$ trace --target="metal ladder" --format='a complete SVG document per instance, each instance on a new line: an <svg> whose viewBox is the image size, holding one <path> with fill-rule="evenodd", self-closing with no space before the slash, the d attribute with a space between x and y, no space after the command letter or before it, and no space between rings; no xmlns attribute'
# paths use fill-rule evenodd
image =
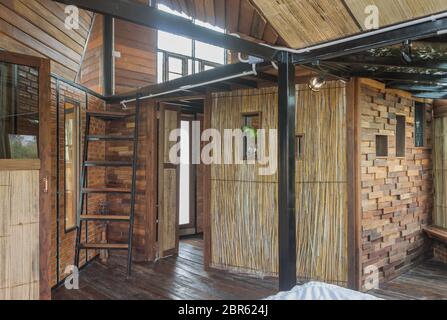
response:
<svg viewBox="0 0 447 320"><path fill-rule="evenodd" d="M136 184L138 145L138 122L140 107L138 98L136 104L135 113L114 112L104 111L87 111L86 116L86 122L84 142L82 170L80 184L80 193L79 206L77 212L77 229L75 255L75 266L79 267L80 250L85 249L87 255L89 250L128 250L127 275L131 276L132 258L132 246L135 210ZM88 243L88 231L86 231L86 243L81 243L82 227L83 223L88 221L113 222L125 222L129 223L128 242L123 244L95 243ZM84 214L84 200L90 194L130 194L130 214L117 215L89 214ZM96 186L93 187L88 184L88 167L132 167L132 178L131 189L121 188L112 188ZM133 142L133 154L132 161L88 161L89 142L93 141L126 141ZM95 118L106 121L121 121L133 116L135 119L134 134L129 136L105 135L91 135L90 130L91 118Z"/></svg>

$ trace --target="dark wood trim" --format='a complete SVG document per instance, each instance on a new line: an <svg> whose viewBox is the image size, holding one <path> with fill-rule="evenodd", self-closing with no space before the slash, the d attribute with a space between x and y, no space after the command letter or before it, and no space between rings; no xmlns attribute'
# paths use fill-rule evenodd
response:
<svg viewBox="0 0 447 320"><path fill-rule="evenodd" d="M51 299L50 277L51 251L51 222L52 206L51 195L55 193L51 182L52 172L52 160L51 147L54 142L51 133L52 127L51 110L51 86L50 61L45 59L40 59L39 74L39 119L40 123L39 130L39 151L41 163L40 176L41 185L40 188L40 201L39 208L40 212L39 231L39 268L40 272L39 287L40 300L47 300Z"/></svg>
<svg viewBox="0 0 447 320"><path fill-rule="evenodd" d="M147 139L146 160L146 196L147 216L148 214L146 230L147 251L146 256L148 261L155 261L157 253L157 204L158 173L157 175L158 165L157 166L158 158L158 145L157 141L158 137L157 126L157 113L156 104L152 101L143 106L147 113L146 116Z"/></svg>
<svg viewBox="0 0 447 320"><path fill-rule="evenodd" d="M205 270L209 270L211 266L212 245L211 240L211 165L204 165L203 180L203 188L204 192L203 197L203 223L204 245L204 266ZM207 94L204 101L204 130L211 128L212 110L212 94Z"/></svg>
<svg viewBox="0 0 447 320"><path fill-rule="evenodd" d="M16 53L8 52L4 51L0 51L0 61L3 62L14 64L22 65L37 68L41 68L42 65L45 60L34 56L29 56Z"/></svg>
<svg viewBox="0 0 447 320"><path fill-rule="evenodd" d="M348 83L346 91L347 101L346 113L347 119L347 162L348 166L347 170L348 192L348 281L348 288L355 290L360 290L361 286L361 266L360 262L361 252L360 242L361 220L361 187L360 183L361 171L361 156L360 151L361 139L360 122L361 114L359 97L360 95L360 83L358 79L354 78Z"/></svg>

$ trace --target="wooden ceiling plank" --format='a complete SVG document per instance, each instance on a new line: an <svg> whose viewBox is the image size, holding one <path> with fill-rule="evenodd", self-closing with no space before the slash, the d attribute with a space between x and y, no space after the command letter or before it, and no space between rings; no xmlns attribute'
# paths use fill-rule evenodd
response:
<svg viewBox="0 0 447 320"><path fill-rule="evenodd" d="M226 27L225 23L226 13L226 5L225 7L226 1L224 0L215 0L214 3L215 18L215 22L216 26L221 27L219 28L225 29Z"/></svg>
<svg viewBox="0 0 447 320"><path fill-rule="evenodd" d="M206 19L205 21L211 24L211 25L215 25L216 20L215 13L214 4L214 0L204 0L204 4Z"/></svg>
<svg viewBox="0 0 447 320"><path fill-rule="evenodd" d="M239 27L238 31L246 35L250 35L251 31L251 28L255 11L254 7L253 7L249 1L250 0L241 0L240 6L239 19Z"/></svg>
<svg viewBox="0 0 447 320"><path fill-rule="evenodd" d="M239 26L239 20L240 4L240 0L226 0L226 25L228 33L234 33L238 32Z"/></svg>

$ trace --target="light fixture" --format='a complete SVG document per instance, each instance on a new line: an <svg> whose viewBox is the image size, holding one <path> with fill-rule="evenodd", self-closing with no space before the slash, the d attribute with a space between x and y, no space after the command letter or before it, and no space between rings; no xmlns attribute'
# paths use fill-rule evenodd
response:
<svg viewBox="0 0 447 320"><path fill-rule="evenodd" d="M325 76L324 75L320 75L310 79L308 87L314 92L319 92L326 82Z"/></svg>
<svg viewBox="0 0 447 320"><path fill-rule="evenodd" d="M409 64L413 62L412 53L412 44L411 40L408 40L404 41L401 52L402 59L407 63Z"/></svg>

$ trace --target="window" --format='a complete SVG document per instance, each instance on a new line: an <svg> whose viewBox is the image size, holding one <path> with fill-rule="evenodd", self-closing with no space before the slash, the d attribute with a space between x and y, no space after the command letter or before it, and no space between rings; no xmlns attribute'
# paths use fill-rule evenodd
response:
<svg viewBox="0 0 447 320"><path fill-rule="evenodd" d="M242 130L244 134L243 141L243 160L254 160L256 157L257 129L258 131L261 127L261 118L260 113L248 113L242 115L243 124L242 125Z"/></svg>
<svg viewBox="0 0 447 320"><path fill-rule="evenodd" d="M65 170L64 193L65 228L66 231L72 230L76 225L76 217L79 198L79 182L80 160L80 147L79 108L78 104L66 102L64 114L65 120L64 159Z"/></svg>
<svg viewBox="0 0 447 320"><path fill-rule="evenodd" d="M404 116L399 116L399 115L395 117L397 121L396 128L396 136L395 134L396 140L396 157L405 157L405 153L406 127L406 117Z"/></svg>
<svg viewBox="0 0 447 320"><path fill-rule="evenodd" d="M157 69L158 77L158 83L169 81L185 76L209 70L226 63L226 53L225 49L181 36L162 31L158 31L158 65ZM162 4L158 4L158 9L168 13L183 17L190 20L194 23L203 27L219 32L224 33L225 30L191 18L184 14L172 10L168 7Z"/></svg>
<svg viewBox="0 0 447 320"><path fill-rule="evenodd" d="M300 134L296 136L296 148L295 153L296 151L296 156L297 160L301 160L303 159L304 149L304 135L302 134Z"/></svg>
<svg viewBox="0 0 447 320"><path fill-rule="evenodd" d="M425 145L425 108L423 103L416 102L415 105L415 147L424 147Z"/></svg>
<svg viewBox="0 0 447 320"><path fill-rule="evenodd" d="M388 155L388 136L384 135L377 135L376 138L376 156L381 157L387 157Z"/></svg>
<svg viewBox="0 0 447 320"><path fill-rule="evenodd" d="M0 62L0 159L38 159L39 118L38 87L38 70L30 67Z"/></svg>

